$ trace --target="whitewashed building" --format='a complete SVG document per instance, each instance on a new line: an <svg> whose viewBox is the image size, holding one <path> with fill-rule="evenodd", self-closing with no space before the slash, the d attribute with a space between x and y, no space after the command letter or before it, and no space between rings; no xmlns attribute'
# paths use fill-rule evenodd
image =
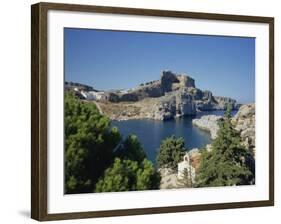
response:
<svg viewBox="0 0 281 224"><path fill-rule="evenodd" d="M96 101L102 100L105 94L104 92L88 91L81 91L81 93L85 99L90 100L98 100Z"/></svg>
<svg viewBox="0 0 281 224"><path fill-rule="evenodd" d="M184 174L184 170L187 169L187 172L189 176L187 177L191 179L194 184L195 180L195 169L191 164L190 157L188 153L186 153L183 158L183 161L179 163L178 164L178 171L177 175L178 179L183 179Z"/></svg>

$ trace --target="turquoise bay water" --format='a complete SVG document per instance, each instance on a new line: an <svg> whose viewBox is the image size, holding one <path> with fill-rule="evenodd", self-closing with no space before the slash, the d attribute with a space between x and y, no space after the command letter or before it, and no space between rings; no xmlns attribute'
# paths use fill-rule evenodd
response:
<svg viewBox="0 0 281 224"><path fill-rule="evenodd" d="M193 148L200 148L211 142L210 134L208 132L200 130L200 129L192 125L192 119L199 118L204 115L223 115L224 111L210 111L206 112L201 112L194 116L188 116L171 120L165 121L148 120L146 119L138 120L116 121L112 121L112 126L116 126L124 137L128 136L130 134L135 134L138 138L142 145L149 159L153 162L155 162L156 157L161 141L167 137L174 135L178 137L183 137L185 141L185 147L189 150ZM237 111L232 111L232 116L234 116Z"/></svg>

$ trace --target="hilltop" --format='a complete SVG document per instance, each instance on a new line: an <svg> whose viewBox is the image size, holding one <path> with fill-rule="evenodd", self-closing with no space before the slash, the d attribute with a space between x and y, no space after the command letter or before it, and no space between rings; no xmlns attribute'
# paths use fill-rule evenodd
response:
<svg viewBox="0 0 281 224"><path fill-rule="evenodd" d="M77 88L76 84L75 94L80 96L80 98L90 101L95 101L101 108L104 114L108 115L112 119L116 120L139 119L144 118L160 120L164 120L189 115L195 115L197 111L224 110L228 104L234 109L238 109L239 106L235 100L227 97L219 96L213 96L212 92L208 90L201 90L196 87L194 79L187 75L174 73L170 71L163 71L159 80L157 80L141 84L133 89L125 90L103 91L99 91L87 88ZM71 88L68 84L68 89L72 89ZM84 87L86 85L80 85Z"/></svg>

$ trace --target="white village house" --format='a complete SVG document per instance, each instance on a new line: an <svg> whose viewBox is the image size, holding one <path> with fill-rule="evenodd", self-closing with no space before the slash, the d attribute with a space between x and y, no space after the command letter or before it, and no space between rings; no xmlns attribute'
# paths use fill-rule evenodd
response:
<svg viewBox="0 0 281 224"><path fill-rule="evenodd" d="M188 178L190 178L194 184L195 180L195 169L191 164L190 157L188 153L186 153L183 158L183 161L179 163L178 164L178 171L177 175L178 179L182 179L183 178L184 170L187 169L187 172L189 176Z"/></svg>
<svg viewBox="0 0 281 224"><path fill-rule="evenodd" d="M105 94L104 92L88 91L81 91L82 96L86 98L84 99L91 100L103 100Z"/></svg>

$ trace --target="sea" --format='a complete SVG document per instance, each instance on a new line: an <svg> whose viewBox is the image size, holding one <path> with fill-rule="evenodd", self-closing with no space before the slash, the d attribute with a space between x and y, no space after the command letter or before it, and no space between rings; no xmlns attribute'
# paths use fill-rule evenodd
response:
<svg viewBox="0 0 281 224"><path fill-rule="evenodd" d="M156 157L158 151L162 140L170 136L174 135L177 137L184 137L185 147L187 151L197 147L199 149L203 147L207 144L211 143L212 140L209 132L200 129L192 124L193 119L202 117L204 115L218 115L222 116L225 112L222 110L215 110L213 111L209 111L199 112L194 116L187 116L164 121L144 119L132 120L116 121L112 121L111 125L117 127L121 133L124 139L130 134L136 135L138 139L141 143L147 155L148 159L155 163ZM234 109L231 113L232 117L238 112Z"/></svg>

